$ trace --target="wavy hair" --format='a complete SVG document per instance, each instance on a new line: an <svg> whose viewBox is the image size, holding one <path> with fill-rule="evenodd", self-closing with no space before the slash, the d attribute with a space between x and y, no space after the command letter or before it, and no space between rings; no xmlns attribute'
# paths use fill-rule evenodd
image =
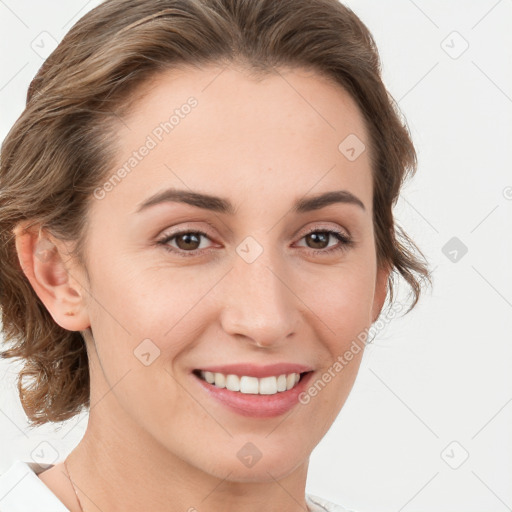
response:
<svg viewBox="0 0 512 512"><path fill-rule="evenodd" d="M256 75L264 75L279 66L309 68L339 84L351 95L364 115L371 143L375 245L378 265L391 268L388 284L390 304L396 279L401 276L411 288L413 300L408 312L416 305L424 281L431 282L427 262L419 249L394 220L393 212L403 181L416 172L417 157L409 132L396 103L382 83L380 57L371 33L353 12L336 0L107 0L83 16L71 29L37 72L28 89L26 107L2 143L0 156L0 306L3 334L10 347L0 354L4 358L20 358L24 363L16 381L21 402L31 426L66 420L89 406L89 367L83 332L68 331L57 325L29 283L16 254L14 230L20 223L45 229L56 238L76 243L73 254L87 271L85 253L88 206L95 188L102 184L112 167L116 119L127 112L137 90L156 74L182 66L211 64L239 64Z"/></svg>

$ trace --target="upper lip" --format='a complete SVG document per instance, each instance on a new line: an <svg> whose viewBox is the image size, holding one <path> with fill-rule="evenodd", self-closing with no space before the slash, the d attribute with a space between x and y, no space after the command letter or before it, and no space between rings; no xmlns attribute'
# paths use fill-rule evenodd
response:
<svg viewBox="0 0 512 512"><path fill-rule="evenodd" d="M258 365L251 363L239 363L241 364L219 365L214 365L205 367L197 368L197 370L209 371L213 373L232 374L240 376L251 376L259 378L271 376L278 376L284 374L299 373L307 372L312 370L311 366L289 363L277 363L269 365Z"/></svg>

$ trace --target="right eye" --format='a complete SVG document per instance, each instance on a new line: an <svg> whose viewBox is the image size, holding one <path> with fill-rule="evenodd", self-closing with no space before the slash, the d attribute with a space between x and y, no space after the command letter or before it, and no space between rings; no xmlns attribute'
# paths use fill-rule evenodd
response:
<svg viewBox="0 0 512 512"><path fill-rule="evenodd" d="M194 256L198 250L205 248L200 246L202 237L209 238L207 234L201 231L184 230L166 235L164 238L160 239L157 243L170 252L175 253L181 256ZM170 245L168 243L175 240L177 247Z"/></svg>

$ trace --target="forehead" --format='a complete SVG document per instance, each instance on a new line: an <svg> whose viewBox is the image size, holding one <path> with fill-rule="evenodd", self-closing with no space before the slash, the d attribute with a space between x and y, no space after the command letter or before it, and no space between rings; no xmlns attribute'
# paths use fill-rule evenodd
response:
<svg viewBox="0 0 512 512"><path fill-rule="evenodd" d="M200 69L186 67L161 73L141 86L117 130L117 158L112 173L121 168L125 169L124 176L109 194L109 201L120 201L119 206L133 211L143 198L165 187L187 188L224 196L228 195L254 197L256 205L263 195L270 200L283 201L288 192L295 199L298 194L344 188L365 199L365 204L371 202L371 182L369 142L364 119L354 100L343 88L313 71L299 68L279 68L273 73L256 78L240 68L211 66ZM354 146L359 155L355 159L346 153L347 146Z"/></svg>

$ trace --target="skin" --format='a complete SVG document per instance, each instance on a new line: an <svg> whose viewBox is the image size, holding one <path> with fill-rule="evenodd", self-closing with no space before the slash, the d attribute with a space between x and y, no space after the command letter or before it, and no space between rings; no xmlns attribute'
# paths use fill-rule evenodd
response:
<svg viewBox="0 0 512 512"><path fill-rule="evenodd" d="M37 231L23 235L18 229L16 241L20 261L33 287L56 322L67 330L86 332L91 378L91 407L85 436L66 459L84 510L124 510L183 511L194 507L202 512L279 510L285 512L307 510L304 494L310 454L332 424L349 395L361 363L362 349L308 405L296 404L291 413L271 418L245 418L206 396L197 385L192 386L190 370L214 364L249 362L263 365L278 362L311 364L318 379L349 347L352 341L377 319L386 296L389 271L377 267L372 218L372 183L369 150L350 162L337 148L348 134L355 134L369 147L363 116L348 93L310 70L283 68L257 82L242 69L213 67L169 71L146 84L142 95L119 125L116 170L141 146L154 128L193 95L199 103L104 199L91 200L87 251L89 282L83 270L68 254L70 246L49 236L55 247L52 258L36 258ZM157 205L140 214L133 213L139 204L153 194L171 186L230 198L237 209L232 217L173 202ZM348 190L362 201L367 209L340 203L302 214L291 212L293 201L304 196L340 189ZM72 512L81 510L61 462L39 476ZM185 258L167 251L155 241L184 228L208 233L191 246L176 238L166 245L196 254ZM312 228L339 230L351 236L354 244L345 250L322 254L312 252L340 245L334 235L317 244L306 233ZM264 250L250 265L236 253L237 246L250 235ZM134 350L149 337L161 353L148 367L134 356ZM249 469L235 455L249 441L263 453L261 459Z"/></svg>

